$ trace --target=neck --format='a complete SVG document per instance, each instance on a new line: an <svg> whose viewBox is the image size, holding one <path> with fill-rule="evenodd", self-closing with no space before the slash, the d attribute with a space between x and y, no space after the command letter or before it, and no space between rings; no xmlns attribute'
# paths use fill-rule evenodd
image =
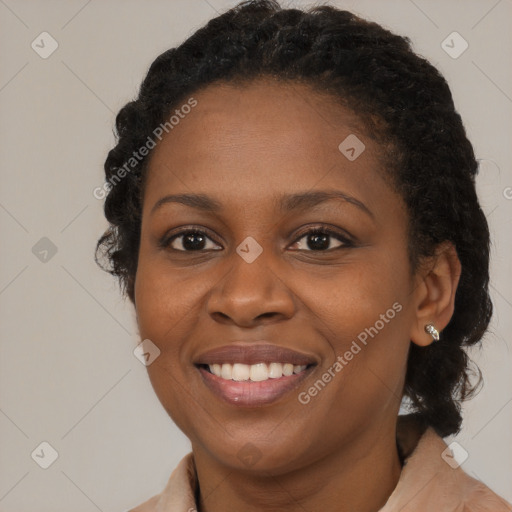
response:
<svg viewBox="0 0 512 512"><path fill-rule="evenodd" d="M308 465L282 475L272 475L268 472L252 473L224 466L208 456L206 452L194 448L194 457L200 487L199 512L223 512L227 510L243 510L247 512L273 511L320 510L324 512L346 512L356 510L360 512L376 512L381 509L396 486L401 472L401 467L396 444L396 425L383 430L380 425L358 436L338 449Z"/></svg>

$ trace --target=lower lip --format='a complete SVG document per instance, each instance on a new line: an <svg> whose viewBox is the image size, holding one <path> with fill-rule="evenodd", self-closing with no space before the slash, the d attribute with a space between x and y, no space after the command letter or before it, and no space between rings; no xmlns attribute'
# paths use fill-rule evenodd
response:
<svg viewBox="0 0 512 512"><path fill-rule="evenodd" d="M211 373L203 367L197 367L203 380L210 390L220 398L232 405L249 407L254 406L262 406L275 402L289 392L298 387L301 382L309 375L314 366L310 366L300 373L264 381L255 382L251 381L236 381L223 379Z"/></svg>

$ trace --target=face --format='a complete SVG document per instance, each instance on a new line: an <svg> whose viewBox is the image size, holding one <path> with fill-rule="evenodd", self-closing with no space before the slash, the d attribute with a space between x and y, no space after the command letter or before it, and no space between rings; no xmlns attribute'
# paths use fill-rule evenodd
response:
<svg viewBox="0 0 512 512"><path fill-rule="evenodd" d="M317 95L305 85L284 85L261 80L244 86L213 85L193 95L198 104L157 145L150 160L144 197L140 251L135 286L135 305L141 339L151 339L161 353L148 368L150 380L164 408L191 441L194 451L232 468L247 468L250 457L259 462L253 468L278 473L302 467L332 453L369 450L368 439L377 439L380 428L394 424L400 401L414 311L409 301L414 288L407 252L407 216L401 199L384 178L379 145L366 135L358 118L326 96ZM178 201L169 197L177 195L206 195L210 204L192 199ZM225 352L206 354L224 346ZM237 362L235 375L229 370Z"/></svg>

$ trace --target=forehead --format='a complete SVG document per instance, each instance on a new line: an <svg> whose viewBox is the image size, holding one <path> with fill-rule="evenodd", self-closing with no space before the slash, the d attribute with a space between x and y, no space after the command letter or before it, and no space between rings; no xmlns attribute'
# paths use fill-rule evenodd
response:
<svg viewBox="0 0 512 512"><path fill-rule="evenodd" d="M344 190L354 193L384 185L381 175L381 150L378 144L366 134L362 122L355 113L341 105L334 97L314 91L310 86L301 83L281 82L261 79L245 84L213 84L191 95L198 102L162 140L153 151L148 167L146 196L155 201L162 190L187 193L192 190L233 199L233 193L247 201L261 201L281 190L294 191L336 185L343 185ZM346 139L362 153L352 161L343 152Z"/></svg>

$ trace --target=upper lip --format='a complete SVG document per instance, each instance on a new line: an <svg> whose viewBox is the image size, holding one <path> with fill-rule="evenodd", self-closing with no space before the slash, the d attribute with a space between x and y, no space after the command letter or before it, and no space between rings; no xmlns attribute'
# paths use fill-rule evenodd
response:
<svg viewBox="0 0 512 512"><path fill-rule="evenodd" d="M295 365L305 365L316 364L316 358L312 356L287 348L263 342L253 344L231 344L211 349L199 355L194 362L195 365L206 364L240 363L250 365L264 362L268 364L273 362L288 363Z"/></svg>

